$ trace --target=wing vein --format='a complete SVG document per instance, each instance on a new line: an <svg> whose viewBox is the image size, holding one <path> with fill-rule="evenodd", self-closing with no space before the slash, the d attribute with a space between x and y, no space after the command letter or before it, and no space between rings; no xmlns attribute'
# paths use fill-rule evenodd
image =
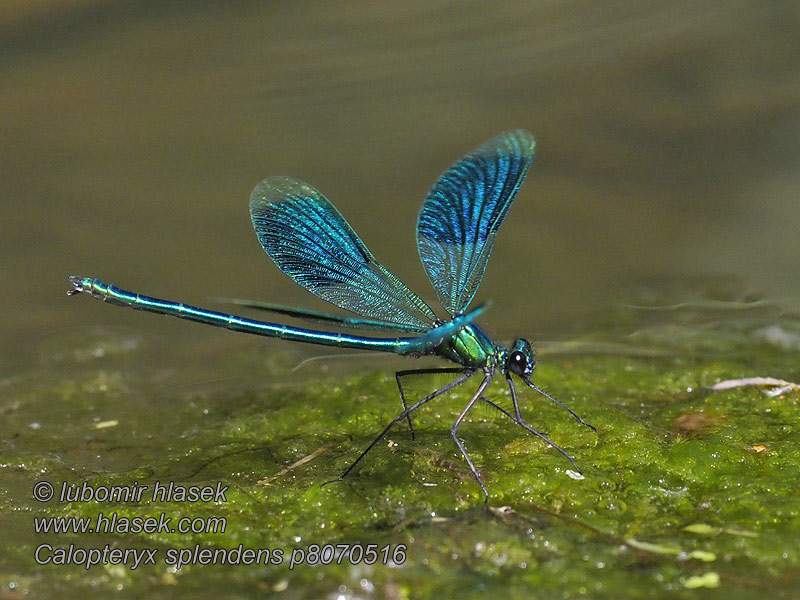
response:
<svg viewBox="0 0 800 600"><path fill-rule="evenodd" d="M419 214L417 228L417 247L424 268L445 309L452 315L462 314L472 300L481 281L492 250L496 233L501 225L533 159L535 142L532 136L524 130L515 130L492 138L455 163L441 175L432 188Z"/></svg>
<svg viewBox="0 0 800 600"><path fill-rule="evenodd" d="M421 330L427 330L435 320L434 312L415 294L376 260L341 215L323 195L310 185L287 177L271 177L261 182L253 191L250 204L252 221L258 238L265 251L282 271L315 295L340 307L360 315Z"/></svg>

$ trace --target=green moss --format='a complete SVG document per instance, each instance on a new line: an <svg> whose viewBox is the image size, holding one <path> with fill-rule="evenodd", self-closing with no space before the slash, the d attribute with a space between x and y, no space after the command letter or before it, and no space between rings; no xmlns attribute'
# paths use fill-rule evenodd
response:
<svg viewBox="0 0 800 600"><path fill-rule="evenodd" d="M136 355L147 351L91 352L91 345L118 349L123 345L95 340L39 370L33 370L11 383L2 425L6 447L0 469L4 537L0 581L6 589L35 591L38 596L96 593L157 597L209 595L246 596L285 592L290 597L410 597L605 598L695 597L699 587L706 598L761 598L767 588L772 598L791 598L798 586L800 507L795 485L800 478L800 405L796 391L772 398L752 386L711 393L705 387L719 380L758 375L800 380L795 352L756 342L740 322L726 329L720 323L692 333L686 324L664 337L664 326L639 330L630 354L574 350L543 355L535 379L599 429L597 435L543 398L522 392L523 411L530 422L575 456L586 478L578 481L565 474L571 465L557 452L489 407L473 411L458 431L491 492L489 511L483 508L481 491L450 440L449 427L475 385L466 385L415 415L416 441L403 423L390 432L346 480L320 488L320 483L336 478L400 409L393 374L389 368L287 377L287 360L270 353L246 352L188 365L181 377L201 382L209 370L232 385L184 386ZM40 480L105 486L174 482L185 486L226 485L225 503L209 503L132 502L122 503L36 503L29 490ZM225 532L33 534L31 522L37 516L96 517L99 512L126 517L225 518ZM34 549L43 542L59 545L158 548L160 560L155 566L59 567L33 564ZM403 565L289 565L292 550L308 550L309 544L405 546ZM169 549L235 548L283 550L282 565L189 565L177 571L162 562ZM489 395L507 409L511 401L499 384ZM413 385L416 394L439 381ZM97 430L96 422L113 422Z"/></svg>

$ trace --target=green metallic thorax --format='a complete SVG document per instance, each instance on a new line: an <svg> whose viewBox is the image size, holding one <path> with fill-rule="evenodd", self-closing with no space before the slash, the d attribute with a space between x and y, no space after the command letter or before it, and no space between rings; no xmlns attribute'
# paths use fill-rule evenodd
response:
<svg viewBox="0 0 800 600"><path fill-rule="evenodd" d="M437 353L445 358L469 368L482 368L501 359L500 354L505 354L505 349L496 346L480 328L473 324L463 328L457 334L446 340L437 348Z"/></svg>

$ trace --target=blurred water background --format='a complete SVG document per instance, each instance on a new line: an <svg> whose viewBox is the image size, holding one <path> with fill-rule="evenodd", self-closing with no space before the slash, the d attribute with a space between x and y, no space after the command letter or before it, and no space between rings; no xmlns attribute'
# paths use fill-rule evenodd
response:
<svg viewBox="0 0 800 600"><path fill-rule="evenodd" d="M138 292L209 306L214 296L235 296L322 308L326 307L279 272L259 248L246 211L250 191L265 175L286 174L309 182L331 198L379 260L426 299L436 301L418 261L414 241L415 216L433 180L458 157L500 131L524 126L538 138L537 156L529 176L502 229L477 300L493 299L493 308L482 320L497 337L565 338L596 327L610 306L643 297L668 302L697 298L797 300L800 218L800 4L787 1L490 2L143 2L78 0L34 3L13 0L0 7L0 165L0 275L4 284L0 355L9 374L51 339L74 340L99 325L151 338L177 369L199 349L262 344L258 339L65 297L68 275L94 276Z"/></svg>

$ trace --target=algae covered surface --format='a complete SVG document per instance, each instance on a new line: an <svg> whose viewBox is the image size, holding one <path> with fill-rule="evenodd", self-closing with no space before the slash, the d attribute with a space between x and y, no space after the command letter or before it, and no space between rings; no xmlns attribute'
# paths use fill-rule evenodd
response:
<svg viewBox="0 0 800 600"><path fill-rule="evenodd" d="M478 377L415 414L416 440L398 424L345 481L319 486L338 476L400 409L392 366L323 361L296 373L281 344L252 344L194 357L192 365L171 364L149 341L123 330L95 330L48 341L28 371L3 381L2 434L2 546L0 580L3 598L101 595L106 597L465 598L622 598L793 598L800 587L800 498L800 395L792 382L799 382L800 327L795 319L768 309L746 314L704 307L647 314L631 309L597 334L566 342L541 344L535 380L599 429L596 434L529 389L520 395L526 419L575 456L585 479L570 478L564 457L489 407L473 410L458 432L491 492L489 506L450 437L450 426L478 383ZM78 561L93 547L120 558L120 564L53 564ZM60 517L88 520L92 533L54 532ZM416 396L443 384L447 379L419 377L409 389ZM141 491L139 498L97 499L110 489ZM52 483L55 499L35 501L34 485ZM488 396L508 409L510 399L499 383ZM156 484L173 485L173 496L152 496ZM774 377L786 384L753 385L752 377ZM84 495L60 502L61 490ZM177 491L193 489L203 497L181 497ZM112 527L98 518L117 519Z"/></svg>

